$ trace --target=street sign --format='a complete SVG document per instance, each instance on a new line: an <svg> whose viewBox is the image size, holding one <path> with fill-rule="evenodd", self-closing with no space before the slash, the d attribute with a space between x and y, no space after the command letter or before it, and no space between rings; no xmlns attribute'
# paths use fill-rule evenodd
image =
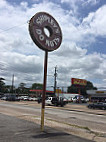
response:
<svg viewBox="0 0 106 142"><path fill-rule="evenodd" d="M45 12L40 12L36 14L31 18L31 20L29 22L29 31L32 39L37 46L41 49L47 51L52 51L58 49L62 41L62 34L61 29L58 23L57 22L52 16ZM48 31L48 35L47 33Z"/></svg>

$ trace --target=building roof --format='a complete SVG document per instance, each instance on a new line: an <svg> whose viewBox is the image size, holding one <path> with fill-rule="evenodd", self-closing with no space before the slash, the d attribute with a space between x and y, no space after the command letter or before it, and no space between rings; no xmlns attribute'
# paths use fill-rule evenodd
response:
<svg viewBox="0 0 106 142"><path fill-rule="evenodd" d="M43 90L38 89L40 90L36 89L33 89L35 90L29 90L32 92L43 92ZM46 92L50 93L54 93L54 91L52 91L46 90Z"/></svg>

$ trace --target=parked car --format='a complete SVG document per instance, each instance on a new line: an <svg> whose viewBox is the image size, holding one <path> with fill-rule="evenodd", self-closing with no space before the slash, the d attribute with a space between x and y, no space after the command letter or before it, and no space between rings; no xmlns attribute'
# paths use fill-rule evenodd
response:
<svg viewBox="0 0 106 142"><path fill-rule="evenodd" d="M36 98L34 97L29 97L28 100L31 101L36 101Z"/></svg>
<svg viewBox="0 0 106 142"><path fill-rule="evenodd" d="M4 96L0 99L2 100L6 100L6 98L8 97Z"/></svg>
<svg viewBox="0 0 106 142"><path fill-rule="evenodd" d="M27 96L23 96L23 100L26 101L27 101L29 97Z"/></svg>
<svg viewBox="0 0 106 142"><path fill-rule="evenodd" d="M6 101L20 101L20 99L17 99L19 98L15 96L17 95L11 94L6 96Z"/></svg>
<svg viewBox="0 0 106 142"><path fill-rule="evenodd" d="M86 102L89 102L90 101L89 98L86 98Z"/></svg>
<svg viewBox="0 0 106 142"><path fill-rule="evenodd" d="M98 109L106 110L106 103L100 102L98 103L93 103L88 105L88 108L92 109L90 108L95 109L97 108Z"/></svg>
<svg viewBox="0 0 106 142"><path fill-rule="evenodd" d="M72 97L72 101L76 103L81 103L79 102L83 103L87 103L87 101L82 95L79 95L75 96L73 99Z"/></svg>
<svg viewBox="0 0 106 142"><path fill-rule="evenodd" d="M16 97L20 100L22 100L22 97L20 96Z"/></svg>

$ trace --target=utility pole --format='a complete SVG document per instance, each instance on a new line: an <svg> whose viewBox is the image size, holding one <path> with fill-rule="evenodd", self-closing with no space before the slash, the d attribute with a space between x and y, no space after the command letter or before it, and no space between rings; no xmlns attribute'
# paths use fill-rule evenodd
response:
<svg viewBox="0 0 106 142"><path fill-rule="evenodd" d="M54 95L56 95L56 91L57 83L56 79L57 75L57 66L55 67L54 80Z"/></svg>
<svg viewBox="0 0 106 142"><path fill-rule="evenodd" d="M13 94L14 82L14 75L13 73L12 80L12 86L11 91L12 89L12 94Z"/></svg>

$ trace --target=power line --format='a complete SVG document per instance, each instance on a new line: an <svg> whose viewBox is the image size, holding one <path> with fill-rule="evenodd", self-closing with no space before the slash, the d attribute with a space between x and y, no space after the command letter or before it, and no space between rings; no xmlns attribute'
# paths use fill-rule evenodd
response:
<svg viewBox="0 0 106 142"><path fill-rule="evenodd" d="M0 61L0 65L4 66L5 67L1 67L0 70L2 70L8 72L7 68L10 69L10 68L14 70L12 71L17 71L17 68L15 66L8 64L4 62L4 63ZM36 73L28 73L27 71L21 72L23 71L18 71L18 73L30 74L28 75L32 74L32 75Z"/></svg>
<svg viewBox="0 0 106 142"><path fill-rule="evenodd" d="M20 27L28 23L27 21L26 23L24 23L20 25L15 26L2 30L1 28L2 31L0 33L3 33L8 31L17 27Z"/></svg>
<svg viewBox="0 0 106 142"><path fill-rule="evenodd" d="M16 76L19 75L17 76L21 75L23 76L23 80L25 80L29 82L33 81L37 78L36 77L35 73L30 73L23 71L25 72L17 71L17 68L15 66L11 65L7 64L9 63L3 62L0 61L0 65L4 67L2 68L0 68L1 74L10 72L10 69L12 69L12 73L14 73L15 71ZM29 77L32 79L27 78ZM8 70L8 68L9 68L9 69ZM24 75L22 75L22 74L23 74ZM34 77L36 78L33 78ZM6 80L7 82L7 79ZM9 79L9 81L10 81L10 80Z"/></svg>

